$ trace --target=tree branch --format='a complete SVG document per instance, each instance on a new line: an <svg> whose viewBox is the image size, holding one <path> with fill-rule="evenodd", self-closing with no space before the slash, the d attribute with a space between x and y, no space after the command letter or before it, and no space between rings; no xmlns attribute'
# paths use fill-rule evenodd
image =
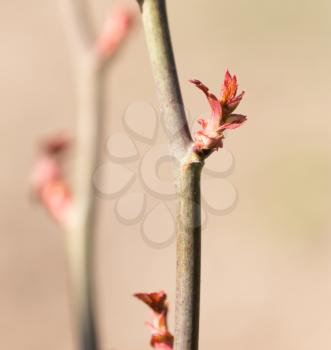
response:
<svg viewBox="0 0 331 350"><path fill-rule="evenodd" d="M177 188L179 200L179 207L177 221L177 268L176 285L175 350L197 350L199 337L199 320L200 286L201 254L201 229L200 186L200 176L203 164L199 159L197 162L193 161L189 164L184 166L179 173Z"/></svg>
<svg viewBox="0 0 331 350"><path fill-rule="evenodd" d="M177 75L170 37L166 12L165 0L138 0L141 9L147 44L162 111L162 115L165 123L173 154L179 163L177 170L177 191L179 202L179 206L177 222L177 267L176 290L176 311L175 350L198 350L199 326L200 269L201 237L200 198L200 175L203 165L203 158L193 151L193 144L186 118Z"/></svg>
<svg viewBox="0 0 331 350"><path fill-rule="evenodd" d="M95 216L96 208L95 197L92 182L92 176L99 162L99 153L101 138L102 121L101 106L101 77L97 62L92 55L81 56L78 66L77 78L78 98L77 125L75 151L74 203L74 214L67 233L67 244L69 264L72 283L73 303L75 318L80 344L80 350L95 350L99 348L97 340L96 327L96 318L93 273L95 230Z"/></svg>
<svg viewBox="0 0 331 350"><path fill-rule="evenodd" d="M68 37L70 38L70 45L74 48L74 52L78 52L80 54L83 52L88 52L91 46L94 42L94 34L90 22L88 18L88 14L86 0L61 0L61 7L63 14L63 18L65 22L65 26L68 33Z"/></svg>
<svg viewBox="0 0 331 350"><path fill-rule="evenodd" d="M67 227L66 243L72 302L74 323L80 350L99 350L96 322L96 310L94 290L94 266L95 216L96 208L95 197L92 182L92 176L99 162L100 152L101 134L103 119L101 108L102 85L101 63L94 50L95 39L88 18L85 0L63 0L63 6L65 23L75 58L77 105L77 118L75 144L75 156L73 190L74 196L74 209L71 221Z"/></svg>
<svg viewBox="0 0 331 350"><path fill-rule="evenodd" d="M161 110L163 118L170 141L173 147L173 152L176 158L180 160L185 156L189 149L192 141L186 117L182 98L178 80L175 62L172 47L168 25L165 2L164 0L143 0L139 2L141 8L143 24L144 25L147 44L159 98L161 105Z"/></svg>

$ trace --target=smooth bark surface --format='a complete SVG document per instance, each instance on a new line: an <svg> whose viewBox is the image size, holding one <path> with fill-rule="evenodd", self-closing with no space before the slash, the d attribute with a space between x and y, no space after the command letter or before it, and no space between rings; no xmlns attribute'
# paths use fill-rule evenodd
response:
<svg viewBox="0 0 331 350"><path fill-rule="evenodd" d="M95 230L95 216L96 208L92 177L99 160L99 143L101 139L100 132L102 123L100 110L101 86L101 76L95 59L92 55L83 57L78 67L77 77L78 95L78 108L77 131L75 147L76 155L74 190L74 212L73 219L67 233L67 241L68 257L72 296L73 311L78 335L80 350L99 350L96 331L96 309L95 302L93 273Z"/></svg>
<svg viewBox="0 0 331 350"><path fill-rule="evenodd" d="M70 41L70 45L73 49L75 70L77 101L77 121L76 136L74 140L75 157L73 190L74 196L74 211L66 233L66 243L71 297L74 328L77 336L79 350L99 350L96 321L96 310L94 290L94 267L95 216L96 206L92 178L99 161L102 124L101 100L102 96L102 73L99 61L92 49L96 38L89 24L85 0L63 0L64 17Z"/></svg>
<svg viewBox="0 0 331 350"><path fill-rule="evenodd" d="M179 202L179 208L177 220L177 267L176 290L176 309L175 350L197 350L199 335L199 318L201 234L200 201L200 175L203 164L203 160L193 151L193 143L188 126L180 90L171 43L168 25L165 2L164 0L140 0L139 2L154 77L156 84L164 122L172 148L172 153L177 162L177 190Z"/></svg>
<svg viewBox="0 0 331 350"><path fill-rule="evenodd" d="M179 198L179 208L177 222L177 265L176 286L175 349L186 350L198 350L199 328L200 281L201 251L201 221L200 198L200 176L203 164L198 160L182 167L179 173L177 186L177 190Z"/></svg>
<svg viewBox="0 0 331 350"><path fill-rule="evenodd" d="M171 42L166 12L165 1L159 0L146 0L140 2L143 23L154 77L156 85L161 108L161 112L170 142L173 147L173 154L176 158L181 160L187 153L192 141L185 114L185 112L179 85L174 57Z"/></svg>

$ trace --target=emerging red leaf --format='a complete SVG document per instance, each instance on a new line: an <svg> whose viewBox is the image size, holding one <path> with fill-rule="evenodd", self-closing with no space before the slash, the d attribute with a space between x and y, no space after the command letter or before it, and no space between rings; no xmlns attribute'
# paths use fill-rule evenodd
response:
<svg viewBox="0 0 331 350"><path fill-rule="evenodd" d="M152 321L147 323L147 327L151 330L152 336L150 344L157 350L173 350L173 343L174 339L172 334L168 331L167 321L168 305L166 301L166 294L162 291L158 292L152 293L137 293L133 295L141 300L151 308L152 312Z"/></svg>
<svg viewBox="0 0 331 350"><path fill-rule="evenodd" d="M165 293L161 291L162 292L146 293L135 293L137 294L133 295L142 301L146 304L154 311L157 313L167 312L166 294Z"/></svg>
<svg viewBox="0 0 331 350"><path fill-rule="evenodd" d="M190 82L194 84L197 87L204 92L207 98L212 110L212 120L216 123L218 123L222 116L222 111L220 103L215 95L209 92L209 88L202 83L201 81L197 80L190 80Z"/></svg>
<svg viewBox="0 0 331 350"><path fill-rule="evenodd" d="M247 120L247 117L243 115L237 114L231 114L225 121L225 123L221 125L221 130L232 129L238 128L241 124Z"/></svg>
<svg viewBox="0 0 331 350"><path fill-rule="evenodd" d="M223 86L221 89L221 95L220 102L224 110L226 110L227 114L232 113L239 104L244 94L244 91L240 94L237 96L238 85L236 76L235 75L231 76L231 75L228 70L227 70L224 81Z"/></svg>
<svg viewBox="0 0 331 350"><path fill-rule="evenodd" d="M194 136L196 150L216 150L219 148L223 147L223 141L224 137L223 132L227 129L234 129L238 127L247 119L246 116L235 114L231 114L239 104L243 96L244 92L237 96L238 85L236 76L232 76L227 70L221 92L220 99L217 99L215 95L210 92L208 87L198 80L192 80L190 81L200 89L206 96L211 107L211 118L207 120L200 118L199 117L198 122L201 126L201 130L197 131Z"/></svg>

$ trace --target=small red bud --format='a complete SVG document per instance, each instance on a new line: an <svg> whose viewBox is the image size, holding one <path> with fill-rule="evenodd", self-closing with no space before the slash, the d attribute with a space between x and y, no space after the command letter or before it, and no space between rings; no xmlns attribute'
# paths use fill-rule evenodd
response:
<svg viewBox="0 0 331 350"><path fill-rule="evenodd" d="M161 291L160 292L150 293L138 293L133 295L142 301L150 307L152 311L152 321L147 323L147 326L152 333L152 337L150 342L151 346L157 350L172 350L173 348L174 336L168 331L167 321L168 305L166 301L167 296L166 296L165 292Z"/></svg>
<svg viewBox="0 0 331 350"><path fill-rule="evenodd" d="M240 126L247 118L245 116L238 114L231 114L239 104L244 94L244 92L238 95L237 94L238 85L236 76L232 76L227 70L222 88L220 99L210 92L208 87L198 80L192 80L190 81L206 95L212 111L211 119L207 120L200 118L199 117L198 122L201 126L200 130L196 132L194 136L195 142L194 146L196 150L216 150L223 147L223 141L224 137L223 132L227 129L234 129Z"/></svg>
<svg viewBox="0 0 331 350"><path fill-rule="evenodd" d="M63 134L58 134L42 143L40 153L37 158L31 174L31 184L33 193L56 221L61 224L66 224L72 207L72 195L68 185L64 179L62 165L60 159L61 155L67 151L69 143L69 138Z"/></svg>

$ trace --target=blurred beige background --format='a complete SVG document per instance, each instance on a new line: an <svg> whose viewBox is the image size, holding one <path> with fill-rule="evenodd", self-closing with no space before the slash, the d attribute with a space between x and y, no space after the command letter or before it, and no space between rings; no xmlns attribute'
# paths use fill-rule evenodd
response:
<svg viewBox="0 0 331 350"><path fill-rule="evenodd" d="M331 198L330 92L331 88L331 6L329 0L307 1L297 0L285 1L239 0L235 2L214 0L204 1L180 1L168 0L169 15L179 74L185 103L194 118L209 110L202 95L186 82L191 78L199 78L217 92L226 68L238 74L240 86L248 92L238 111L248 114L249 120L245 126L233 132L226 141L226 147L234 154L236 165L234 171L227 179L236 187L239 197L237 206L229 215L210 215L203 234L203 263L201 327L201 349L266 350L324 350L331 347L331 222L330 218ZM1 68L0 91L1 158L0 287L0 348L14 350L73 350L74 343L71 329L62 233L39 206L31 201L29 194L28 176L39 138L58 130L75 128L75 92L72 55L64 29L57 1L36 0L32 1L2 0L0 6L0 46ZM140 234L140 223L130 226L122 224L114 214L115 201L100 197L99 228L97 233L98 265L97 272L101 337L103 350L139 350L148 348L149 335L144 325L149 316L147 308L132 298L133 292L165 289L168 293L170 302L174 306L175 244L159 250L146 245ZM158 107L142 30L139 28L107 76L107 110L109 132L123 131L122 116L128 106L139 100ZM91 13L97 29L113 2L104 0L91 1ZM155 224L155 240L165 233ZM165 142L161 131L157 142ZM214 196L222 196L215 187ZM171 308L171 326L173 330L173 312Z"/></svg>

